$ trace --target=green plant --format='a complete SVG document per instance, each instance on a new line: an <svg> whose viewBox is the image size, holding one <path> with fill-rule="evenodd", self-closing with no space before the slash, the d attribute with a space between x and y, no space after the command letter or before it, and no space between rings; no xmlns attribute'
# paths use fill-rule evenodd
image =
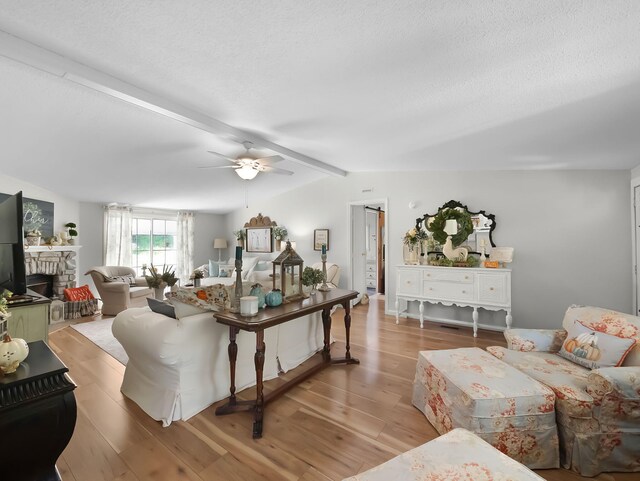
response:
<svg viewBox="0 0 640 481"><path fill-rule="evenodd" d="M318 284L324 282L324 276L321 270L310 267L305 267L302 274L301 278L303 285L315 287Z"/></svg>
<svg viewBox="0 0 640 481"><path fill-rule="evenodd" d="M273 234L276 240L284 240L287 238L288 234L286 227L282 226L277 226L273 228Z"/></svg>
<svg viewBox="0 0 640 481"><path fill-rule="evenodd" d="M245 239L245 233L244 229L239 229L241 230L233 231L233 235L235 236L236 240L241 241Z"/></svg>
<svg viewBox="0 0 640 481"><path fill-rule="evenodd" d="M473 225L470 214L465 210L461 210L454 208L447 208L439 211L427 224L427 230L433 233L433 237L439 244L445 244L448 235L444 230L447 220L456 220L457 224L457 233L451 236L452 246L456 247L460 245L465 241L473 231Z"/></svg>
<svg viewBox="0 0 640 481"><path fill-rule="evenodd" d="M144 276L147 283L148 287L155 288L160 288L165 282L163 279L162 274L158 272L157 268L152 264L149 270L149 275Z"/></svg>
<svg viewBox="0 0 640 481"><path fill-rule="evenodd" d="M68 223L64 226L68 228L68 233L71 238L78 236L78 232L76 229L77 225L75 223L71 222Z"/></svg>
<svg viewBox="0 0 640 481"><path fill-rule="evenodd" d="M175 275L175 269L170 265L165 265L162 272L161 277L164 282L169 286L173 286L177 283L178 279Z"/></svg>
<svg viewBox="0 0 640 481"><path fill-rule="evenodd" d="M403 242L405 245L409 245L413 246L424 240L428 239L428 235L425 231L418 227L414 227L405 233L403 238Z"/></svg>
<svg viewBox="0 0 640 481"><path fill-rule="evenodd" d="M192 274L191 277L193 279L200 279L204 278L204 273L203 271L199 269L195 269Z"/></svg>

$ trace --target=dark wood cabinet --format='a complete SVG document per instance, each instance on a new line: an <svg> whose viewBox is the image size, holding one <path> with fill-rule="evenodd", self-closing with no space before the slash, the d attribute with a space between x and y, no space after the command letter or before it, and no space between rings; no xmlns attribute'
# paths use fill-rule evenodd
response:
<svg viewBox="0 0 640 481"><path fill-rule="evenodd" d="M0 451L0 479L10 481L54 481L61 480L54 464L70 440L74 430L76 419L76 404L73 391L76 386L67 374L68 369L42 340L29 343L30 353L15 373L0 377L0 432L2 436L2 447Z"/></svg>

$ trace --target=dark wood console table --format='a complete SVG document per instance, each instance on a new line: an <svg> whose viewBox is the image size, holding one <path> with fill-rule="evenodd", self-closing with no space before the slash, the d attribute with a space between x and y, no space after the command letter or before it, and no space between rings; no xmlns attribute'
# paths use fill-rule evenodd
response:
<svg viewBox="0 0 640 481"><path fill-rule="evenodd" d="M359 293L349 290L333 289L326 292L318 292L306 299L260 310L256 316L248 317L228 312L214 313L217 322L229 326L230 342L228 350L230 363L230 376L231 380L230 395L228 402L216 409L216 415L223 415L243 411L254 411L253 438L262 438L264 406L292 386L299 383L315 373L332 364L359 364L359 360L351 357L350 350L350 301L356 298ZM263 394L263 372L265 351L264 330L321 310L324 334L324 346L321 352L322 362L311 367L266 395ZM256 352L254 359L256 374L256 399L249 401L237 401L235 393L235 371L237 355L236 336L240 330L256 332ZM333 359L330 352L331 308L339 304L345 309L346 349L345 357Z"/></svg>
<svg viewBox="0 0 640 481"><path fill-rule="evenodd" d="M76 386L66 373L68 369L42 340L29 343L29 355L13 374L0 376L0 430L3 440L0 452L0 478L4 480L23 481L56 481L60 480L55 463L71 438L75 426L77 410L73 391Z"/></svg>

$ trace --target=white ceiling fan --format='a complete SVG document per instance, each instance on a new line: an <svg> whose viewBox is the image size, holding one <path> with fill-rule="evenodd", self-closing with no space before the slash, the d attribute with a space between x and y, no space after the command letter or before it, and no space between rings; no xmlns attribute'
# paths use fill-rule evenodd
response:
<svg viewBox="0 0 640 481"><path fill-rule="evenodd" d="M234 164L235 165L213 166L200 167L204 168L224 169L229 168L234 169L238 176L245 180L251 180L260 172L284 175L292 175L294 172L272 166L272 164L285 160L281 156L277 155L267 157L257 158L249 152L253 146L253 142L245 141L243 145L247 151L234 158L235 159L213 151L207 151Z"/></svg>

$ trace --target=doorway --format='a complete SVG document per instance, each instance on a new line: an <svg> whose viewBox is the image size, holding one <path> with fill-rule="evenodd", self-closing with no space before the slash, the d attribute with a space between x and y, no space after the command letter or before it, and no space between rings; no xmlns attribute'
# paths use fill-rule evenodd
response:
<svg viewBox="0 0 640 481"><path fill-rule="evenodd" d="M359 302L364 292L370 297L379 296L384 296L387 288L387 275L388 271L386 251L386 236L388 220L386 199L362 201L350 203L349 219L350 223L350 274L351 288L360 293L354 304Z"/></svg>
<svg viewBox="0 0 640 481"><path fill-rule="evenodd" d="M634 240L634 273L633 277L634 281L634 302L635 316L640 315L640 279L638 271L638 263L640 259L640 185L636 185L634 188L633 199L633 216L634 224L633 228Z"/></svg>

